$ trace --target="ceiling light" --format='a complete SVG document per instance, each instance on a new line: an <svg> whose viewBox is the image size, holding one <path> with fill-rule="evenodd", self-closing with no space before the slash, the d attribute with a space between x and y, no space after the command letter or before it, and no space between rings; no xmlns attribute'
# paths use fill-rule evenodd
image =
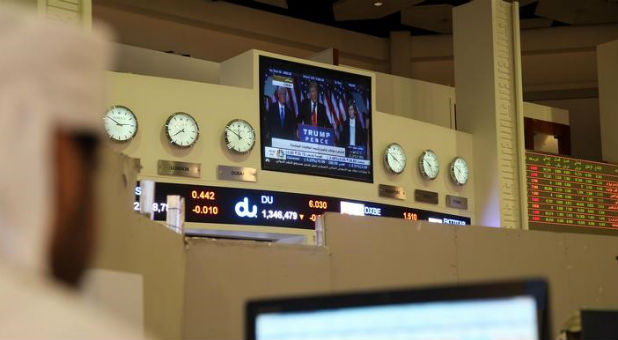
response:
<svg viewBox="0 0 618 340"><path fill-rule="evenodd" d="M383 5L383 2L379 1L375 1L373 5L377 7L379 7Z"/></svg>

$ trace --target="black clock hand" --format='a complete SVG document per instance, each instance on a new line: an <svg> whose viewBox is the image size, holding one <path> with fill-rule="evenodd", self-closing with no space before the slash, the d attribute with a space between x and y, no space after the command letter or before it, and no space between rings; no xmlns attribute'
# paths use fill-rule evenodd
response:
<svg viewBox="0 0 618 340"><path fill-rule="evenodd" d="M392 154L389 154L389 155L392 159L396 161L400 164L402 164L402 162L396 157Z"/></svg>
<svg viewBox="0 0 618 340"><path fill-rule="evenodd" d="M184 132L184 128L178 131L178 132L173 135L174 136L175 136L180 133L183 132Z"/></svg>
<svg viewBox="0 0 618 340"><path fill-rule="evenodd" d="M134 126L136 125L125 123L121 123L117 121L110 117L104 117L109 119L111 120L117 124L117 126Z"/></svg>
<svg viewBox="0 0 618 340"><path fill-rule="evenodd" d="M119 126L125 125L127 124L122 124L110 117L105 117L111 120L117 124Z"/></svg>
<svg viewBox="0 0 618 340"><path fill-rule="evenodd" d="M226 128L227 130L232 132L238 136L240 138L242 137L235 131L229 128Z"/></svg>

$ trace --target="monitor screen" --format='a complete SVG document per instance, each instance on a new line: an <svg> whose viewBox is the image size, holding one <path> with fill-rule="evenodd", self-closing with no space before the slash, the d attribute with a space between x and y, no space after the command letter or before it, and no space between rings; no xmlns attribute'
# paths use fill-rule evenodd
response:
<svg viewBox="0 0 618 340"><path fill-rule="evenodd" d="M465 300L459 301L396 304L377 306L369 306L312 311L262 314L256 318L256 339L425 339L538 339L537 328L536 306L534 298L526 296L497 299Z"/></svg>
<svg viewBox="0 0 618 340"><path fill-rule="evenodd" d="M262 169L268 170L332 177L373 183L372 150L372 128L371 77L312 66L266 57L260 55L260 103L262 162Z"/></svg>
<svg viewBox="0 0 618 340"><path fill-rule="evenodd" d="M543 279L516 281L368 292L348 293L268 299L248 302L246 306L246 338L251 339L538 339L549 338L548 305L547 284Z"/></svg>

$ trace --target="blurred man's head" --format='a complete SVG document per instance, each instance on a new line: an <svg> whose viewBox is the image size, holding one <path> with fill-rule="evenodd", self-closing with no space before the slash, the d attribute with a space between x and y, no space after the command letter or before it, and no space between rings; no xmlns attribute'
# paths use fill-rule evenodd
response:
<svg viewBox="0 0 618 340"><path fill-rule="evenodd" d="M284 104L285 104L286 100L286 92L287 92L286 88L282 87L279 87L277 90L277 99L279 103Z"/></svg>
<svg viewBox="0 0 618 340"><path fill-rule="evenodd" d="M315 101L314 102L318 100L318 94L319 90L317 82L313 81L312 81L309 86L309 94L311 101Z"/></svg>
<svg viewBox="0 0 618 340"><path fill-rule="evenodd" d="M49 23L36 16L0 11L0 45L4 47L0 57L0 126L4 127L0 137L0 157L6 166L0 168L0 260L22 271L40 275L50 275L71 286L76 284L88 262L94 242L93 203L93 177L96 143L101 130L100 112L103 107L103 90L104 70L108 64L109 52L107 44L98 33L87 34L74 26Z"/></svg>
<svg viewBox="0 0 618 340"><path fill-rule="evenodd" d="M70 285L76 285L79 281L91 258L95 242L95 231L94 216L95 212L94 197L94 182L98 139L94 136L89 134L80 134L57 131L54 136L55 142L55 151L53 155L55 159L55 217L52 228L51 241L49 249L49 266L54 277Z"/></svg>

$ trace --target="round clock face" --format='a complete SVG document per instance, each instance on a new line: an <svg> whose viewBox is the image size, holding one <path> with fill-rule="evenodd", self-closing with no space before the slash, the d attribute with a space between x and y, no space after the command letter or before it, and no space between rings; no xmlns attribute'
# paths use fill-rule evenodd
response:
<svg viewBox="0 0 618 340"><path fill-rule="evenodd" d="M439 163L437 155L433 151L429 150L425 150L419 158L419 170L421 174L424 178L432 180L436 178L439 172Z"/></svg>
<svg viewBox="0 0 618 340"><path fill-rule="evenodd" d="M125 142L131 139L136 135L138 127L137 119L134 113L126 107L122 106L112 106L106 113L104 117L104 128L111 140L119 142Z"/></svg>
<svg viewBox="0 0 618 340"><path fill-rule="evenodd" d="M186 113L179 112L171 115L166 122L166 133L168 138L171 143L179 147L190 147L196 142L199 136L199 128L194 118Z"/></svg>
<svg viewBox="0 0 618 340"><path fill-rule="evenodd" d="M451 179L455 184L459 185L463 185L467 183L469 176L469 171L468 166L465 160L461 157L457 157L451 162L450 169L450 175Z"/></svg>
<svg viewBox="0 0 618 340"><path fill-rule="evenodd" d="M225 127L224 136L225 142L228 149L240 153L247 153L252 149L256 141L255 132L252 126L246 121L240 119L236 119L229 122Z"/></svg>
<svg viewBox="0 0 618 340"><path fill-rule="evenodd" d="M394 143L389 145L388 145L384 153L384 160L387 167L390 171L396 174L402 173L405 168L406 164L406 156L403 148L398 144Z"/></svg>

